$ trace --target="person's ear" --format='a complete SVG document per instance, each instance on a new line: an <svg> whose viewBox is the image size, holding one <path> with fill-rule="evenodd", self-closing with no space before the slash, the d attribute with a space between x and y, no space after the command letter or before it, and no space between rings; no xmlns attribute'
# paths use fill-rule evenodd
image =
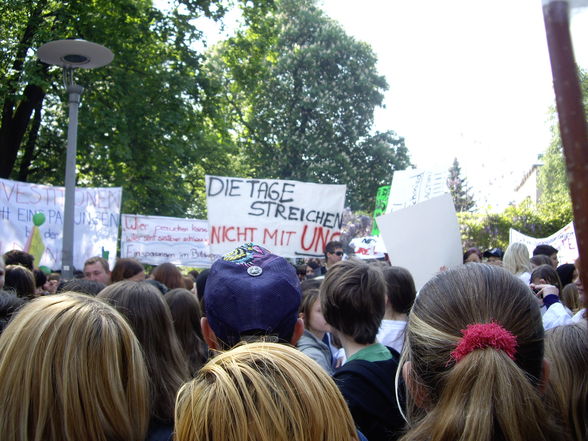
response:
<svg viewBox="0 0 588 441"><path fill-rule="evenodd" d="M292 336L290 343L294 346L296 346L297 342L304 332L304 323L302 319L298 318L295 324Z"/></svg>
<svg viewBox="0 0 588 441"><path fill-rule="evenodd" d="M549 382L550 373L551 369L550 363L547 359L543 359L542 363L541 376L539 380L538 387L539 390L541 394L545 393L546 388Z"/></svg>
<svg viewBox="0 0 588 441"><path fill-rule="evenodd" d="M422 409L426 409L428 401L428 394L424 386L418 382L412 369L412 364L410 361L406 361L402 368L402 373L407 389L415 403L417 407Z"/></svg>
<svg viewBox="0 0 588 441"><path fill-rule="evenodd" d="M219 343L218 345L218 340L208 321L206 317L201 317L201 328L204 339L210 349L217 350L221 349Z"/></svg>

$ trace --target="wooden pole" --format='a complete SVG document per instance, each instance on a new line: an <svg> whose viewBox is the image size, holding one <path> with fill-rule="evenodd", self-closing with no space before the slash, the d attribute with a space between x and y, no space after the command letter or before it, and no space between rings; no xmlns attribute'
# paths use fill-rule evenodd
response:
<svg viewBox="0 0 588 441"><path fill-rule="evenodd" d="M584 284L588 285L588 133L581 89L573 49L569 25L569 4L567 0L543 0L543 11L552 70L560 130L573 208L575 230L580 258L580 277Z"/></svg>

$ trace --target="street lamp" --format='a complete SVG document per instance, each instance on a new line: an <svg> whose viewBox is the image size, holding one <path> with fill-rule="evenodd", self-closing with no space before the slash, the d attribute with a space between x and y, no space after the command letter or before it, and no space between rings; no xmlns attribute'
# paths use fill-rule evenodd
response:
<svg viewBox="0 0 588 441"><path fill-rule="evenodd" d="M107 65L115 58L111 50L98 44L78 39L72 40L59 40L46 43L38 49L37 56L44 63L63 67L63 78L64 86L68 92L69 114L65 179L65 196L63 230L62 251L62 274L65 279L73 278L73 257L74 223L76 169L76 152L78 117L78 113L83 87L74 82L74 72L76 68L93 69Z"/></svg>

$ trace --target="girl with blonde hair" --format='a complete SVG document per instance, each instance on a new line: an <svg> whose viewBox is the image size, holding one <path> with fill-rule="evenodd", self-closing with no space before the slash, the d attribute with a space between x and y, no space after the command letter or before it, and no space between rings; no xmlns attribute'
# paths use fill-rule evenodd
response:
<svg viewBox="0 0 588 441"><path fill-rule="evenodd" d="M530 283L531 267L529 253L527 246L521 243L511 243L506 250L503 259L503 268L512 274L518 277L526 283Z"/></svg>
<svg viewBox="0 0 588 441"><path fill-rule="evenodd" d="M551 329L546 334L545 357L549 359L551 368L550 379L547 385L546 394L547 401L560 416L562 423L575 441L588 440L588 378L586 374L588 370L588 334L585 320L584 322L566 326L562 326Z"/></svg>
<svg viewBox="0 0 588 441"><path fill-rule="evenodd" d="M203 367L195 379L183 386L177 396L175 416L176 441L316 441L322 440L355 441L359 439L350 413L343 398L333 380L317 364L295 349L286 345L271 343L251 343L239 346L212 359Z"/></svg>
<svg viewBox="0 0 588 441"><path fill-rule="evenodd" d="M470 441L508 440L513 441L538 441L566 439L550 421L541 398L547 371L543 359L543 327L538 303L527 285L501 268L484 264L464 266L438 274L421 289L409 316L406 339L401 361L403 375L409 392L408 405L409 431L401 440Z"/></svg>
<svg viewBox="0 0 588 441"><path fill-rule="evenodd" d="M149 417L149 386L146 367L140 346L130 327L119 313L103 302L81 294L66 293L39 298L25 305L14 318L0 337L0 392L4 402L0 409L0 431L3 441L111 441L116 440L143 441L147 433Z"/></svg>

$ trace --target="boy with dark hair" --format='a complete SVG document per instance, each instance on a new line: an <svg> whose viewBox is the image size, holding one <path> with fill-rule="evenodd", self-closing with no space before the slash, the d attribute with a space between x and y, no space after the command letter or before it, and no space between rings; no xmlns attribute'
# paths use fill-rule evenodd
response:
<svg viewBox="0 0 588 441"><path fill-rule="evenodd" d="M548 256L551 260L551 263L554 269L557 269L559 263L557 255L559 250L549 245L545 244L539 244L533 251L533 256L542 255Z"/></svg>
<svg viewBox="0 0 588 441"><path fill-rule="evenodd" d="M324 253L325 257L325 266L321 267L321 274L324 275L332 265L341 261L344 255L343 246L342 242L338 241L330 241L325 245L325 249Z"/></svg>
<svg viewBox="0 0 588 441"><path fill-rule="evenodd" d="M347 363L335 371L333 376L348 404L351 412L358 427L370 441L387 441L397 439L401 434L404 423L398 408L395 389L395 377L398 367L399 353L376 342L376 336L385 311L386 284L380 269L357 260L353 259L335 264L327 274L320 290L321 306L324 317L340 340L347 357Z"/></svg>

